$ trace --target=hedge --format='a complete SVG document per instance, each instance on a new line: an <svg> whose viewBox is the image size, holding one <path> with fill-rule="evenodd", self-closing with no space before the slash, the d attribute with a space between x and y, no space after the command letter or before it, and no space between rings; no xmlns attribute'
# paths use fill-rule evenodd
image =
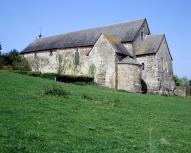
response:
<svg viewBox="0 0 191 153"><path fill-rule="evenodd" d="M20 74L22 74L27 75L35 77L46 78L46 79L55 80L57 81L70 83L75 82L93 83L94 79L93 77L85 76L79 76L69 75L54 73L46 73L36 72L26 71L22 71L16 70L18 71L13 71Z"/></svg>

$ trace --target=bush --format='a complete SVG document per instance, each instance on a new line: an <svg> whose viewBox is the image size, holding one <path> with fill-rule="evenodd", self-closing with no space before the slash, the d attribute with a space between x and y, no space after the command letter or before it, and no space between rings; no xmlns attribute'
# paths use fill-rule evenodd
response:
<svg viewBox="0 0 191 153"><path fill-rule="evenodd" d="M181 84L181 80L177 77L179 76L174 75L173 78L174 82L175 80L175 85L178 86L182 85Z"/></svg>
<svg viewBox="0 0 191 153"><path fill-rule="evenodd" d="M44 93L46 95L61 96L65 96L69 94L70 93L66 91L60 86L52 85L54 86L45 88Z"/></svg>
<svg viewBox="0 0 191 153"><path fill-rule="evenodd" d="M15 70L30 71L31 69L28 62L24 57L18 56L16 60L15 58L15 62L14 60L12 64L14 69Z"/></svg>
<svg viewBox="0 0 191 153"><path fill-rule="evenodd" d="M27 71L15 70L14 72L19 74L28 75L29 71Z"/></svg>
<svg viewBox="0 0 191 153"><path fill-rule="evenodd" d="M56 74L54 73L43 73L39 76L42 78L44 78L52 80L56 80Z"/></svg>
<svg viewBox="0 0 191 153"><path fill-rule="evenodd" d="M3 66L8 65L9 65L8 59L7 56L3 55L0 55L0 69L3 69Z"/></svg>
<svg viewBox="0 0 191 153"><path fill-rule="evenodd" d="M96 98L96 97L88 95L89 94L82 94L81 97L82 99L89 100L95 100Z"/></svg>
<svg viewBox="0 0 191 153"><path fill-rule="evenodd" d="M41 72L29 72L31 71L27 72L27 75L35 77L40 77L41 76Z"/></svg>
<svg viewBox="0 0 191 153"><path fill-rule="evenodd" d="M67 83L75 82L79 82L77 83L82 82L83 82L87 83L92 82L94 81L93 77L83 76L77 76L67 75L57 74L56 77L57 77L57 81L64 82L69 82Z"/></svg>
<svg viewBox="0 0 191 153"><path fill-rule="evenodd" d="M2 70L13 70L13 67L10 65L4 65L3 67L2 65Z"/></svg>
<svg viewBox="0 0 191 153"><path fill-rule="evenodd" d="M30 71L31 69L28 62L24 57L20 55L18 51L14 49L15 50L13 50L8 53L1 55L0 56L0 69L3 69L3 66L5 66L9 65L13 68L8 67L11 68L7 70L13 70L11 69L17 70ZM6 67L5 67L6 69L8 68Z"/></svg>
<svg viewBox="0 0 191 153"><path fill-rule="evenodd" d="M61 81L59 82L74 83L79 83L77 84L84 83L93 83L94 79L93 77L85 76L76 76L68 75L53 73L46 73L36 72L24 71L20 71L19 70L15 71L16 73L28 75L36 77L44 78L52 80Z"/></svg>

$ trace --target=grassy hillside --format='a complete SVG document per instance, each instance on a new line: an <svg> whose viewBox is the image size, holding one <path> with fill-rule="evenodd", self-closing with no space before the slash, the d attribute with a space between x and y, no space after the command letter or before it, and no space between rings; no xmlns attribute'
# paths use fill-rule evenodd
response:
<svg viewBox="0 0 191 153"><path fill-rule="evenodd" d="M106 153L119 152L155 152L159 153L170 152L191 152L191 99L179 97L165 97L153 95L144 95L124 92L91 85L78 85L61 83L43 79L26 76L9 72L0 71L0 152L30 152L40 153L44 152L48 153L67 152L81 152L85 153L102 152ZM60 85L70 94L66 96L56 96L44 95L44 89L54 84Z"/></svg>

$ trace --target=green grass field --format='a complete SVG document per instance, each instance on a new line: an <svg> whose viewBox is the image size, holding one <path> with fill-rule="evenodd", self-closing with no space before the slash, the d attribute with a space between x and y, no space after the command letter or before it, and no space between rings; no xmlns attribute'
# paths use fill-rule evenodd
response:
<svg viewBox="0 0 191 153"><path fill-rule="evenodd" d="M62 83L3 71L0 71L0 153L7 153L61 153L79 152L86 153L119 153L123 152L154 153L170 153L174 152L183 153L191 152L191 98L173 97L167 97L152 95L146 95L117 91L110 89L93 85L79 85ZM54 84L59 85L71 94L64 96L56 96L44 95L44 89Z"/></svg>

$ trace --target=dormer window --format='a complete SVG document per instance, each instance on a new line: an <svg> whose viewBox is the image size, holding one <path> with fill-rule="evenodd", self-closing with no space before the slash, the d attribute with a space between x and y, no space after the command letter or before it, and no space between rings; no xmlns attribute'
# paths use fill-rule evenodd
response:
<svg viewBox="0 0 191 153"><path fill-rule="evenodd" d="M144 32L141 32L141 41L145 40L144 39Z"/></svg>

